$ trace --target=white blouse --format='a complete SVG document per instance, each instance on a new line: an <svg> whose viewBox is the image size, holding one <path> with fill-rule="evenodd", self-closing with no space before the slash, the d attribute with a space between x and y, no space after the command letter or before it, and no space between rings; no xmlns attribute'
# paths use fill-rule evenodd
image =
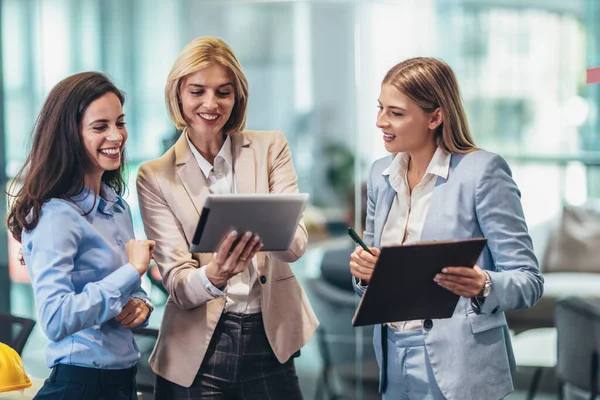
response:
<svg viewBox="0 0 600 400"><path fill-rule="evenodd" d="M433 156L422 179L413 189L411 194L407 176L410 157L408 153L398 153L388 168L383 171L381 175L387 175L391 186L396 193L387 219L383 229L380 247L413 244L419 242L437 177L447 179L450 165L451 155L438 147ZM422 320L394 322L389 324L392 328L401 331L421 330Z"/></svg>

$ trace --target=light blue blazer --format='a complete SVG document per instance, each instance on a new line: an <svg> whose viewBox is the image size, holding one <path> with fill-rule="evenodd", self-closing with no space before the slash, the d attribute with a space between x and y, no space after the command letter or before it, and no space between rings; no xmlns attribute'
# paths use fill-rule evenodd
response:
<svg viewBox="0 0 600 400"><path fill-rule="evenodd" d="M495 154L479 150L465 155L452 155L447 179L438 176L422 232L421 241L455 240L485 237L488 241L477 264L490 273L493 289L481 307L472 304L471 299L461 297L451 319L434 319L432 329L423 328L425 345L437 383L445 397L450 400L492 400L502 398L514 390L511 375L516 367L504 311L531 308L543 295L543 281L524 217L519 190L504 159ZM368 201L364 240L367 245L379 248L381 235L396 193L382 172L392 162L392 155L374 162L368 178ZM376 355L381 364L381 325L375 327L374 342ZM355 286L360 295L366 289ZM399 365L387 365L390 372Z"/></svg>

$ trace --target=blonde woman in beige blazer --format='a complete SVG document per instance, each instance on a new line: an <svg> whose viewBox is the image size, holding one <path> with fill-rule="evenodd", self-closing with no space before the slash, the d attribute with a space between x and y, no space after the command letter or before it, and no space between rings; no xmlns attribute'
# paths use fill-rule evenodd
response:
<svg viewBox="0 0 600 400"><path fill-rule="evenodd" d="M155 258L169 294L157 343L150 359L151 368L158 375L155 390L156 398L302 399L293 359L316 331L318 323L304 293L289 265L305 254L307 234L303 221L299 225L290 249L283 252L260 252L261 242L258 234L233 231L224 238L221 248L214 254L193 254L188 251L206 196L211 193L298 193L297 179L287 141L281 132L244 131L248 93L247 81L237 59L228 45L215 37L201 37L188 44L172 67L165 90L167 106L174 125L184 131L176 144L161 157L141 165L136 185L147 237L156 241Z"/></svg>

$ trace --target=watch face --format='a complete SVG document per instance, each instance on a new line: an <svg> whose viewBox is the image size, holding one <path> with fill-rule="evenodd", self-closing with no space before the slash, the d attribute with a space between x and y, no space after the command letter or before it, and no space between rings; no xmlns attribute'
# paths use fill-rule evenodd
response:
<svg viewBox="0 0 600 400"><path fill-rule="evenodd" d="M483 291L483 296L486 297L490 294L491 290L491 285L488 285L486 282L486 284Z"/></svg>

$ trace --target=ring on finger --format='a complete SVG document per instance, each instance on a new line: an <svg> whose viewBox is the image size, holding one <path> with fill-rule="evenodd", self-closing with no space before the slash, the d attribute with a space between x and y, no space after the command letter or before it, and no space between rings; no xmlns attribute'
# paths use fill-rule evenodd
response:
<svg viewBox="0 0 600 400"><path fill-rule="evenodd" d="M246 262L248 260L246 258L240 257L238 260L242 262Z"/></svg>

